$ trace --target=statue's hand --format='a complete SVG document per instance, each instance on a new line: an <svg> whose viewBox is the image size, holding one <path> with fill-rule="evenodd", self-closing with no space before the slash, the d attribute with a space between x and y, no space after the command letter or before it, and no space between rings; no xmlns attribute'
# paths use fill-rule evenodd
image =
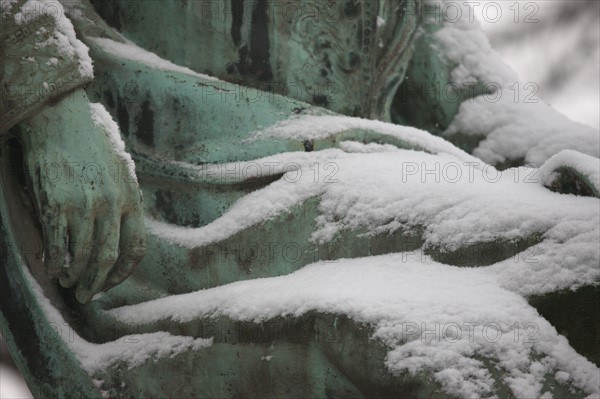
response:
<svg viewBox="0 0 600 399"><path fill-rule="evenodd" d="M145 249L145 234L141 201L141 195L131 160L125 152L117 127L108 114L99 104L90 104L84 92L80 89L54 106L48 107L22 125L22 139L29 184L42 228L44 237L44 263L49 274L58 280L63 287L76 287L76 298L82 303L88 303L94 294L118 284L126 278L143 256Z"/></svg>

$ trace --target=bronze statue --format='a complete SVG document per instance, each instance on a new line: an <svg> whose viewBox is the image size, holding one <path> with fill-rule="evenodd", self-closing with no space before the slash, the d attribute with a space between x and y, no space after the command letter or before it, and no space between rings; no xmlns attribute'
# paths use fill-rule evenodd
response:
<svg viewBox="0 0 600 399"><path fill-rule="evenodd" d="M2 118L1 274L2 332L34 395L65 397L439 397L598 395L598 322L591 316L598 304L599 214L598 132L567 120L544 104L512 104L497 94L514 78L484 41L478 29L439 18L447 4L412 0L271 2L266 0L165 2L19 0L2 2ZM539 128L522 132L529 114ZM467 38L480 46L460 46Z"/></svg>

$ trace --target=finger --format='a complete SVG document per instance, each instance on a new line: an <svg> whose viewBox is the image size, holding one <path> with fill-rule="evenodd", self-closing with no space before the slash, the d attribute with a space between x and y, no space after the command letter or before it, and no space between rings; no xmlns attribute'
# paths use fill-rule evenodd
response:
<svg viewBox="0 0 600 399"><path fill-rule="evenodd" d="M94 226L94 219L91 213L86 217L72 216L68 228L69 232L68 243L71 260L69 268L64 268L63 273L59 280L61 285L66 288L72 287L76 284L87 265L93 248L92 241Z"/></svg>
<svg viewBox="0 0 600 399"><path fill-rule="evenodd" d="M109 275L103 289L107 290L119 284L123 281L132 273L134 268L144 257L146 246L146 233L141 210L134 215L124 216L122 221L119 248L119 257L115 266Z"/></svg>
<svg viewBox="0 0 600 399"><path fill-rule="evenodd" d="M91 256L90 261L86 269L83 273L76 289L76 297L80 303L88 303L96 293L100 291L104 285L108 275L115 265L119 252L120 220L120 214L106 215L103 220L98 222L95 234L94 241L96 244Z"/></svg>
<svg viewBox="0 0 600 399"><path fill-rule="evenodd" d="M27 179L27 185L29 190L33 193L34 205L38 213L42 215L43 210L45 206L49 203L46 190L44 190L43 185L41 168L38 165L34 168L28 168ZM26 165L35 165L35 160L28 160Z"/></svg>
<svg viewBox="0 0 600 399"><path fill-rule="evenodd" d="M70 262L68 258L68 246L67 223L67 218L64 212L57 211L43 218L42 225L44 236L44 264L49 275L53 278L59 278L64 273L63 268L67 270L70 266Z"/></svg>

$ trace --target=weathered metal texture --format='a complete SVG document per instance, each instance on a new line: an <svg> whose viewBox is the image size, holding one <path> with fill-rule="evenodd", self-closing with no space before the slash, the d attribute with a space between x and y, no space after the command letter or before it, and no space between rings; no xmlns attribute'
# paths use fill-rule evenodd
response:
<svg viewBox="0 0 600 399"><path fill-rule="evenodd" d="M174 62L228 81L284 95L309 103L322 106L342 114L389 121L392 99L405 74L412 51L411 45L418 25L420 8L414 0L370 1L324 1L306 0L295 2L283 2L263 0L199 1L180 2L166 1L135 2L116 0L94 2L101 16L109 23L141 46ZM165 20L178 22L164 24Z"/></svg>
<svg viewBox="0 0 600 399"><path fill-rule="evenodd" d="M312 199L275 218L251 227L220 242L192 248L185 248L171 244L149 233L147 256L130 278L89 305L78 304L70 291L62 289L50 281L41 262L41 237L26 201L21 201L23 188L13 176L4 181L2 189L2 295L3 333L34 393L40 397L98 397L101 393L93 381L102 381L102 392L110 397L218 397L357 397L445 397L428 374L391 376L382 364L388 349L372 338L372 327L357 323L342 315L323 314L312 312L300 317L277 318L257 323L236 321L225 318L204 318L182 323L167 319L146 325L129 326L116 321L105 310L173 294L214 287L236 281L287 274L315 260L377 255L421 246L420 231L400 231L391 235L367 236L358 231L343 232L325 246L308 246L292 261L284 256L262 257L240 251L235 248L255 248L266 242L283 242L281 237L288 237L289 243L308 242L318 211L318 198ZM165 331L171 334L215 339L211 347L186 352L171 358L149 361L132 368L118 364L88 375L81 370L76 356L65 342L74 336L69 333L71 327L78 334L75 338L100 343L123 339L124 335ZM68 324L56 319L39 303L24 269L29 271ZM553 312L547 298L537 298L531 301L560 324L561 316ZM573 294L584 314L591 314L596 302L579 300L579 294L589 297L585 289ZM595 335L586 332L578 344L585 354L592 348ZM510 396L499 375L491 369L498 382L497 393L504 398ZM578 330L567 325L571 340L578 341ZM556 395L564 388L550 381ZM268 355L272 357L259 362L257 368L257 360ZM496 243L501 253L504 244Z"/></svg>
<svg viewBox="0 0 600 399"><path fill-rule="evenodd" d="M42 239L32 206L16 171L3 177L0 199L0 288L2 333L36 397L102 397L102 392L111 397L298 397L445 397L430 374L392 376L382 365L388 348L372 338L372 327L355 322L342 315L310 313L301 317L278 318L260 323L242 322L224 318L195 320L183 323L165 320L142 326L122 325L105 311L116 307L244 280L288 274L315 260L369 256L422 247L422 228L372 236L353 230L344 231L326 245L309 244L318 214L319 197L314 197L276 217L254 225L220 241L188 248L174 245L149 232L147 255L129 279L89 305L78 304L71 291L58 287L45 272L41 259ZM245 141L254 130L301 113L326 114L330 112L299 100L320 104L345 114L354 114L357 106L368 117L386 119L396 78L404 73L406 51L398 59L386 60L385 55L361 50L357 58L349 53L336 54L325 43L338 34L348 39L347 49L359 49L375 40L367 37L366 20L374 30L377 15L388 15L388 21L395 20L388 4L408 4L412 2L347 2L336 30L325 24L298 23L292 30L276 19L272 24L243 24L244 12L263 15L266 2L258 0L222 19L212 34L206 26L195 26L198 17L195 3L152 2L142 9L137 2L109 2L98 5L119 17L112 22L131 17L120 27L147 47L179 63L260 88L264 80L275 82L281 77L304 77L300 84L306 91L296 99L260 92L271 100L252 103L221 100L218 84L195 77L155 70L142 64L107 53L90 43L97 78L86 90L93 100L103 102L117 120L137 162L140 182L145 195L145 213L175 225L202 226L214 221L244 194L278 179L279 175L230 182L196 178L186 167L174 168L172 160L198 164L248 160L288 151L302 151L333 147L343 139L351 138L411 148L410 144L365 131L348 131L337 137L309 144L292 140ZM30 272L66 323L85 341L99 343L115 341L128 334L162 331L184 336L214 338L213 346L130 367L120 363L88 375L83 371L63 332L48 327L58 324L51 312L39 301ZM487 249L479 259L464 257L474 249L465 248L449 253L430 247L428 254L446 263L464 266L480 266L506 258L541 239L536 235L509 242L499 241L480 243ZM588 287L572 293L531 299L531 303L559 326L562 318L551 309L555 301L572 310L573 303L584 304L586 314L592 314L597 304L597 289ZM267 242L287 243L307 243L292 262L282 254L262 258L234 248L252 248ZM561 327L580 351L598 360L592 341L599 335L569 325ZM344 89L339 103L306 95L311 85L333 82L343 75ZM416 80L429 80L434 73L420 69L419 56L434 70L446 68L423 50L428 44L425 38L409 71ZM297 47L270 46L268 53L253 45L268 36L273 43L280 37L269 30L274 26L287 41L304 34ZM413 122L427 126L447 123L455 111L452 104L442 104L434 116ZM387 33L401 46L415 27L388 22L405 30ZM510 396L497 371L490 367L500 397ZM188 52L189 42L183 31L205 38ZM19 155L13 146L3 143L2 160ZM551 376L546 380L556 396L567 395ZM80 32L92 29L112 37L117 36L97 26L80 27ZM159 25L167 31L156 29L160 17L181 23ZM409 118L412 113L398 106L397 118ZM598 330L598 324L587 320L584 325ZM303 66L316 55L319 63ZM268 352L274 358L257 363ZM358 43L353 35L360 33L364 36ZM387 62L399 67L389 72ZM581 396L581 392L569 392L568 396ZM426 108L414 107L423 116ZM283 92L293 96L288 85ZM249 41L245 51L241 40Z"/></svg>

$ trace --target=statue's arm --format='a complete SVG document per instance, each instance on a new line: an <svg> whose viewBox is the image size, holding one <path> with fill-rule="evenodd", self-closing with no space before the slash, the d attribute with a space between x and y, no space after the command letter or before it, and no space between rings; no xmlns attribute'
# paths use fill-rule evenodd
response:
<svg viewBox="0 0 600 399"><path fill-rule="evenodd" d="M19 0L15 2L3 1L0 8L1 27L0 32L0 42L1 64L0 73L2 92L0 103L2 118L0 125L0 135L4 134L15 125L38 112L47 103L56 100L91 81L93 77L92 64L85 45L76 38L73 27L56 2Z"/></svg>
<svg viewBox="0 0 600 399"><path fill-rule="evenodd" d="M26 170L31 192L44 235L44 262L49 274L67 288L76 287L76 298L83 303L87 302L97 293L123 281L143 257L145 248L145 232L143 220L142 200L132 160L126 152L118 127L101 104L91 104L82 88L51 106L45 106L43 110L19 125L17 135L23 146Z"/></svg>
<svg viewBox="0 0 600 399"><path fill-rule="evenodd" d="M2 31L0 35L2 55L2 118L0 134L11 133L21 144L29 189L44 235L44 263L49 274L65 287L76 287L77 300L86 303L97 293L118 284L128 276L144 254L145 238L141 195L132 160L126 152L118 127L102 105L91 103L81 87L92 80L93 73L87 47L77 39L72 24L55 1L1 2Z"/></svg>

